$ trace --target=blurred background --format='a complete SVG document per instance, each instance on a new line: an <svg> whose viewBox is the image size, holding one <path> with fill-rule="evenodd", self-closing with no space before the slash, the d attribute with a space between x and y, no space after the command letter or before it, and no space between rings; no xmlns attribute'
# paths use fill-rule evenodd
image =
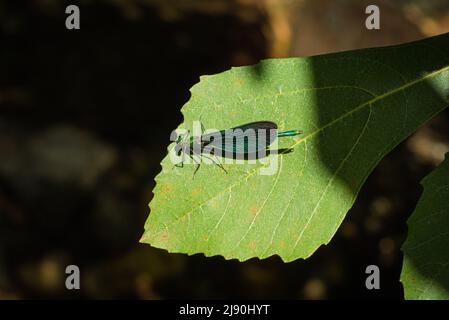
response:
<svg viewBox="0 0 449 320"><path fill-rule="evenodd" d="M356 202L330 244L322 247L309 259L284 264L278 256L263 260L253 259L243 263L218 257L206 258L201 254L192 256L173 254L138 243L148 214L155 176L161 169L159 163L165 155L170 133L182 120L180 108L189 98L189 88L197 82L200 75L222 72L233 66L252 64L264 58L311 55L412 41L449 31L449 2L445 0L378 0L374 1L346 0L150 0L77 1L35 0L31 1L0 1L0 299L45 298L93 298L161 299L174 298L272 298L276 299L377 298L403 299L403 289L399 281L402 259L400 247L407 233L406 221L421 194L420 180L441 162L449 147L449 114L448 109L429 122L387 156L369 177ZM365 290L365 267L376 263L381 269L381 290ZM381 30L365 30L365 7L370 4L379 5L381 13ZM81 290L65 290L65 266L77 264L81 271ZM65 6L77 3L81 12L81 30L66 30Z"/></svg>

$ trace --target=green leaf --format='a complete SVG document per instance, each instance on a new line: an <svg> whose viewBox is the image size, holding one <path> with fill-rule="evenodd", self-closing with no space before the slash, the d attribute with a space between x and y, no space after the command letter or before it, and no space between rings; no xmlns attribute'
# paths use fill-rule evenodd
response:
<svg viewBox="0 0 449 320"><path fill-rule="evenodd" d="M203 253L207 256L221 255L228 259L234 258L245 260L254 257L263 258L278 254L285 262L308 257L321 245L329 242L354 202L357 194L366 178L383 156L426 121L446 107L449 99L449 34L423 41L392 47L368 49L304 58L270 59L253 66L240 67L215 75L201 77L201 81L191 89L191 98L182 109L184 120L180 128L191 128L193 121L201 119L206 128L224 129L259 120L270 120L276 122L282 130L300 129L305 133L298 138L279 138L279 148L292 148L293 152L278 156L278 169L275 175L259 175L262 163L225 165L228 175L214 165L202 165L193 180L194 165L186 165L182 168L174 168L168 156L162 162L162 171L156 178L154 197L150 203L151 213L145 225L145 231L141 241L169 251L191 254ZM270 160L275 161L276 155L270 155Z"/></svg>
<svg viewBox="0 0 449 320"><path fill-rule="evenodd" d="M404 288L406 299L449 299L449 184L449 152L443 163L429 175L423 179L422 183L424 190L415 210L408 221L408 236L402 248L404 252L404 263L401 278Z"/></svg>

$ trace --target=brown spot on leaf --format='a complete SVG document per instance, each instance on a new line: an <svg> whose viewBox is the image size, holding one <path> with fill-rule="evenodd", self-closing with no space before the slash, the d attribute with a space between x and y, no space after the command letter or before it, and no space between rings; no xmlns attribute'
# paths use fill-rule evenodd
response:
<svg viewBox="0 0 449 320"><path fill-rule="evenodd" d="M202 187L195 188L192 192L192 196L196 196L201 193L201 192L204 188L204 186L200 186Z"/></svg>
<svg viewBox="0 0 449 320"><path fill-rule="evenodd" d="M286 245L284 240L281 240L279 244L280 248L283 249L284 249Z"/></svg>
<svg viewBox="0 0 449 320"><path fill-rule="evenodd" d="M249 210L252 215L256 215L258 211L257 207L256 206L252 206Z"/></svg>
<svg viewBox="0 0 449 320"><path fill-rule="evenodd" d="M242 79L238 79L235 81L235 85L238 87L242 87L244 85L245 81Z"/></svg>
<svg viewBox="0 0 449 320"><path fill-rule="evenodd" d="M164 186L163 184L162 191L162 195L165 195L171 192L172 190L172 186L169 184L165 184Z"/></svg>
<svg viewBox="0 0 449 320"><path fill-rule="evenodd" d="M161 234L160 239L162 241L167 241L169 239L169 235L168 232L165 232Z"/></svg>

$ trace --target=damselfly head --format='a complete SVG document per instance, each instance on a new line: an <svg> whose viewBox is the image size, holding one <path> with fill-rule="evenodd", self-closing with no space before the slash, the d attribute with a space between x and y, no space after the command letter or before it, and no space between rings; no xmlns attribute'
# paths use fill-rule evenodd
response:
<svg viewBox="0 0 449 320"><path fill-rule="evenodd" d="M189 136L189 131L185 129L177 129L181 131L179 132L176 131L178 130L173 130L170 135L170 141L174 141L175 142L178 144L181 142Z"/></svg>

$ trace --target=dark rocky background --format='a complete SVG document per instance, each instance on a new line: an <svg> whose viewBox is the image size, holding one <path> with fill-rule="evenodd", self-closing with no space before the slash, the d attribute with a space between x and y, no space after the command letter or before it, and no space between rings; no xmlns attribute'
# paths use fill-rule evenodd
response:
<svg viewBox="0 0 449 320"><path fill-rule="evenodd" d="M179 109L189 98L189 88L198 81L200 75L222 72L232 66L256 63L262 58L307 55L406 42L449 31L449 3L445 1L375 1L381 8L381 31L364 30L366 1L209 0L75 1L81 8L81 30L65 30L65 2L53 0L0 1L0 299L31 298L310 298L403 298L399 277L402 260L400 247L406 235L406 221L422 192L418 182L437 165L449 149L449 117L447 111L432 120L385 158L368 179L351 211L329 245L321 247L310 259L284 264L278 257L241 263L196 255L171 254L139 243L152 194L153 179L160 169L159 163L166 153L170 133L182 120ZM79 265L82 277L80 290L70 292L64 288L65 268L69 264ZM365 267L375 263L381 268L381 291L365 290Z"/></svg>

